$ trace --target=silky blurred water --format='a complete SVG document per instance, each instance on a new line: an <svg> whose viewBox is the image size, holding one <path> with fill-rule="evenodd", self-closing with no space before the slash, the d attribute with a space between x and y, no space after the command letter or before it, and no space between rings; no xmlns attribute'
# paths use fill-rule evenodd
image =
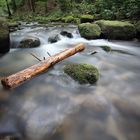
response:
<svg viewBox="0 0 140 140"><path fill-rule="evenodd" d="M14 89L6 90L0 85L0 135L13 135L20 139L27 140L104 140L139 140L140 136L139 132L140 128L140 43L136 41L111 41L99 39L89 41L80 37L77 27L72 25L66 26L57 26L49 27L35 26L31 25L27 26L22 26L22 30L11 33L11 47L13 48L10 53L8 53L0 58L0 77L6 76L28 67L39 62L29 53L33 53L41 59L49 57L47 51L52 55L57 53L65 49L73 46L79 43L84 43L86 47L84 51L60 62L45 72L28 81ZM63 69L64 65L71 62L78 63L86 63L95 65L99 69L100 75L99 81L94 85L81 85L69 77L68 75L64 74ZM41 46L33 49L22 49L18 48L19 41L26 36L33 36L38 37L41 41ZM60 33L62 31L67 31L73 34L74 38L68 38L60 35L60 39L57 43L49 44L48 41L49 36L52 36ZM106 52L99 47L102 45L108 45L114 50L119 50L119 51ZM89 55L96 50L97 53L93 55ZM124 53L121 53L120 50Z"/></svg>

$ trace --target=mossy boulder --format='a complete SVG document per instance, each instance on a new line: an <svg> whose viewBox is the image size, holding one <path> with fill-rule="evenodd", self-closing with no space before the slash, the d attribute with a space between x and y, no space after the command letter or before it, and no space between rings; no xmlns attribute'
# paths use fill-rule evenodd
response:
<svg viewBox="0 0 140 140"><path fill-rule="evenodd" d="M40 45L40 41L39 38L35 37L27 37L29 38L25 38L20 42L19 47L20 48L34 48L39 46Z"/></svg>
<svg viewBox="0 0 140 140"><path fill-rule="evenodd" d="M90 15L82 15L80 18L81 23L92 22L94 21L94 16Z"/></svg>
<svg viewBox="0 0 140 140"><path fill-rule="evenodd" d="M130 22L114 21L104 20L101 20L94 22L99 25L101 29L102 33L105 38L112 39L127 40L129 40L135 38L136 34L136 30L133 24L129 23Z"/></svg>
<svg viewBox="0 0 140 140"><path fill-rule="evenodd" d="M99 72L97 68L92 65L88 64L77 64L69 63L71 64L67 64L64 68L64 72L70 76L72 78L77 81L81 84L88 84L86 83L92 84L96 83L99 78Z"/></svg>
<svg viewBox="0 0 140 140"><path fill-rule="evenodd" d="M9 51L10 49L10 42L9 29L7 23L4 21L0 21L0 53L5 53Z"/></svg>
<svg viewBox="0 0 140 140"><path fill-rule="evenodd" d="M100 46L100 49L101 47L104 51L108 52L111 52L111 47L109 46Z"/></svg>
<svg viewBox="0 0 140 140"><path fill-rule="evenodd" d="M99 38L101 34L101 30L99 26L98 25L93 23L94 24L88 23L81 23L83 24L79 24L78 28L79 28L80 35L85 38L88 39L94 39Z"/></svg>
<svg viewBox="0 0 140 140"><path fill-rule="evenodd" d="M137 37L140 41L140 21L138 21L135 26L136 28L137 33Z"/></svg>

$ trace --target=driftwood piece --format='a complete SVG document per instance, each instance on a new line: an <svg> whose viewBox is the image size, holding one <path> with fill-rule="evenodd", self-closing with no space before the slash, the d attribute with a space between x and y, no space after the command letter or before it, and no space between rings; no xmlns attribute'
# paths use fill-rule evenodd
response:
<svg viewBox="0 0 140 140"><path fill-rule="evenodd" d="M39 63L23 70L9 76L2 79L1 80L2 85L6 88L12 88L16 87L21 84L25 81L29 79L30 79L38 74L39 74L43 72L53 65L57 63L58 62L62 61L62 60L75 54L78 52L79 52L85 49L85 46L83 44L79 44L71 48L65 50L50 57L45 60L43 60Z"/></svg>

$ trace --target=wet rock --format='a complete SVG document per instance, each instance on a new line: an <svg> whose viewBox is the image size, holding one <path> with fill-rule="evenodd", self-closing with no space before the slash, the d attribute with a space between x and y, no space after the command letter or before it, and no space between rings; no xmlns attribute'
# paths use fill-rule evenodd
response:
<svg viewBox="0 0 140 140"><path fill-rule="evenodd" d="M114 21L104 20L101 20L94 22L99 25L101 29L102 33L102 36L106 37L104 38L113 39L128 40L135 38L136 34L136 30L133 24L129 23L130 22Z"/></svg>
<svg viewBox="0 0 140 140"><path fill-rule="evenodd" d="M111 47L109 46L100 46L100 49L101 47L104 51L109 52L111 51Z"/></svg>
<svg viewBox="0 0 140 140"><path fill-rule="evenodd" d="M25 38L20 42L19 47L20 48L31 48L38 47L40 45L40 41L39 38L35 37L27 37L29 38Z"/></svg>
<svg viewBox="0 0 140 140"><path fill-rule="evenodd" d="M73 38L73 37L72 33L70 33L66 31L61 31L60 34L69 38Z"/></svg>
<svg viewBox="0 0 140 140"><path fill-rule="evenodd" d="M0 28L1 26L0 31L0 53L5 53L9 51L10 49L10 44L9 29L7 23L4 21L0 21Z"/></svg>
<svg viewBox="0 0 140 140"><path fill-rule="evenodd" d="M49 43L55 43L60 40L60 39L59 35L56 35L49 37L48 40Z"/></svg>
<svg viewBox="0 0 140 140"><path fill-rule="evenodd" d="M140 22L139 20L136 24L137 37L140 41Z"/></svg>
<svg viewBox="0 0 140 140"><path fill-rule="evenodd" d="M82 15L80 18L81 23L92 22L93 22L94 18L92 15Z"/></svg>
<svg viewBox="0 0 140 140"><path fill-rule="evenodd" d="M88 39L95 39L100 37L101 31L100 27L96 24L86 23L81 23L83 24L79 24L78 28L79 28L80 35L85 38Z"/></svg>
<svg viewBox="0 0 140 140"><path fill-rule="evenodd" d="M99 73L97 68L92 65L86 64L76 64L70 63L72 64L67 64L64 68L64 72L70 76L72 78L77 81L81 84L85 84L87 83L92 84L96 83L99 78Z"/></svg>

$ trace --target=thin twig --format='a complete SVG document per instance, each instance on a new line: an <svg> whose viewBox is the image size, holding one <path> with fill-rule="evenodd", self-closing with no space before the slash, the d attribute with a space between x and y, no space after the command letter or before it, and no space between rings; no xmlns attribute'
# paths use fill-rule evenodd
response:
<svg viewBox="0 0 140 140"><path fill-rule="evenodd" d="M40 61L43 61L35 55L36 54L30 53L33 57Z"/></svg>
<svg viewBox="0 0 140 140"><path fill-rule="evenodd" d="M51 58L51 55L48 51L47 53Z"/></svg>

